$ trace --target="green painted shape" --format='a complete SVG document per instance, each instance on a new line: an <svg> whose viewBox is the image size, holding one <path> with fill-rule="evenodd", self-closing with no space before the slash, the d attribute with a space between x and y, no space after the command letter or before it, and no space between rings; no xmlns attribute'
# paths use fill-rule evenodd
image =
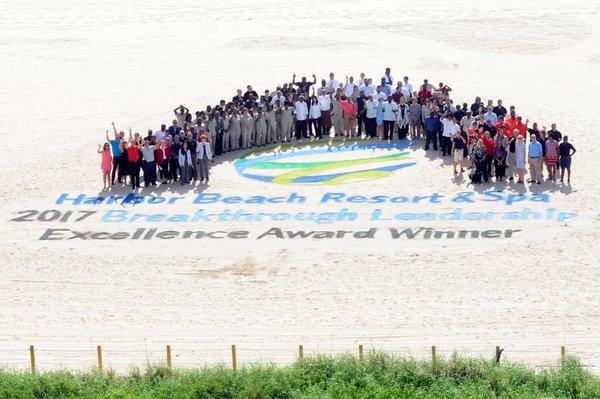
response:
<svg viewBox="0 0 600 399"><path fill-rule="evenodd" d="M322 166L337 165L341 167L371 163L382 161L391 161L411 158L404 156L408 154L408 152L401 152L401 153L385 155L373 158L363 158L346 160L328 161L302 162L277 162L269 161L252 165L251 169L286 169L309 168L319 167Z"/></svg>

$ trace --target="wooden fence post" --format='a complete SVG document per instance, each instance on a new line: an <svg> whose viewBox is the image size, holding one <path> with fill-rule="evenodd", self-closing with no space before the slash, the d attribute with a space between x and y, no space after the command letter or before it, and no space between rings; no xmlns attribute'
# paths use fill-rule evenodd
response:
<svg viewBox="0 0 600 399"><path fill-rule="evenodd" d="M231 345L231 350L232 364L232 368L235 372L237 369L237 360L236 349L236 345Z"/></svg>
<svg viewBox="0 0 600 399"><path fill-rule="evenodd" d="M362 344L359 344L359 360L364 360L364 349Z"/></svg>
<svg viewBox="0 0 600 399"><path fill-rule="evenodd" d="M434 345L430 347L432 348L431 349L432 361L434 364L436 361L436 346Z"/></svg>
<svg viewBox="0 0 600 399"><path fill-rule="evenodd" d="M303 345L299 345L298 349L299 355L299 359L303 359L304 358L304 354Z"/></svg>
<svg viewBox="0 0 600 399"><path fill-rule="evenodd" d="M103 364L102 353L102 349L101 345L98 345L97 348L97 358L98 368L101 373L103 372Z"/></svg>
<svg viewBox="0 0 600 399"><path fill-rule="evenodd" d="M566 348L565 346L561 346L561 362L564 362L566 358Z"/></svg>
<svg viewBox="0 0 600 399"><path fill-rule="evenodd" d="M30 364L31 372L33 373L37 372L36 371L35 350L33 345L30 345L29 348L30 360Z"/></svg>
<svg viewBox="0 0 600 399"><path fill-rule="evenodd" d="M170 344L169 346L168 344L166 347L166 360L168 368L171 368L172 366L171 348Z"/></svg>

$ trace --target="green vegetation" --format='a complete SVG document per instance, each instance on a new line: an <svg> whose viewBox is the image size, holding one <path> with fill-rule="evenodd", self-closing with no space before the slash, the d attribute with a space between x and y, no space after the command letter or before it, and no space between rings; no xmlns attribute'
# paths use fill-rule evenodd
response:
<svg viewBox="0 0 600 399"><path fill-rule="evenodd" d="M447 360L440 359L435 363L391 356L386 354L374 352L361 361L351 356L305 358L285 367L259 365L246 367L235 372L223 366L194 369L169 369L164 366L150 366L144 371L134 370L123 376L110 371L102 374L96 371L81 373L61 371L34 374L0 369L0 398L22 399L27 398L117 398L121 399L138 398L203 398L231 398L248 399L271 398L344 398L368 398L372 399L395 398L571 398L600 399L600 378L584 370L576 358L568 357L560 368L537 373L528 367L507 363L497 364L492 361L455 356Z"/></svg>

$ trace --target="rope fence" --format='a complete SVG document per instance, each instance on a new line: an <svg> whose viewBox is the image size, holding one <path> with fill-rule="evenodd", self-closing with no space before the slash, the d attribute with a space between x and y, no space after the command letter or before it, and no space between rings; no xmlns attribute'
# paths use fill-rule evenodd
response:
<svg viewBox="0 0 600 399"><path fill-rule="evenodd" d="M347 347L329 348L308 348L301 343L295 350L291 347L275 349L271 348L263 348L239 347L233 343L230 347L201 349L183 346L174 348L169 344L160 349L127 349L115 348L107 350L98 344L93 350L40 348L30 344L27 357L25 350L12 349L0 349L0 358L8 358L8 362L0 362L0 367L10 366L20 369L27 369L34 373L41 367L80 368L96 367L100 372L122 366L127 367L139 366L140 360L146 364L164 364L168 367L206 366L215 364L226 365L235 371L243 364L261 364L288 365L311 356L348 354L357 356L361 362L366 356L364 344L359 344L352 349ZM567 346L554 349L548 349L533 352L506 350L500 346L460 351L455 349L444 349L434 345L426 349L403 348L392 350L380 349L385 353L423 359L429 359L434 363L442 358L458 354L467 356L489 358L498 363L502 361L514 361L519 358L532 358L534 353L538 359L544 358L543 362L516 361L524 365L540 369L551 368L560 368L567 356ZM587 367L600 372L600 364L582 364ZM600 359L600 352L586 351L595 360ZM57 354L62 357L61 361L56 361ZM4 356L9 352L14 356ZM560 362L552 363L559 358ZM379 350L374 347L370 350Z"/></svg>

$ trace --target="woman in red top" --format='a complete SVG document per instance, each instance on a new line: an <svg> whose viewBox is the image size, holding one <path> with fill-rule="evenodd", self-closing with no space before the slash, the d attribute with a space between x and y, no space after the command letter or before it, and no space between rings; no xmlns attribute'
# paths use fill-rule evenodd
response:
<svg viewBox="0 0 600 399"><path fill-rule="evenodd" d="M141 160L140 151L140 147L133 138L130 137L128 144L126 149L128 157L128 170L130 175L132 187L133 190L140 187L139 181L140 173Z"/></svg>
<svg viewBox="0 0 600 399"><path fill-rule="evenodd" d="M485 147L486 155L486 164L487 176L491 176L492 165L495 146L495 140L490 136L490 132L486 131L482 140Z"/></svg>
<svg viewBox="0 0 600 399"><path fill-rule="evenodd" d="M357 108L356 104L349 100L347 98L345 95L342 95L339 101L339 105L341 106L343 114L343 129L345 137L353 137L353 118L355 121L356 117Z"/></svg>
<svg viewBox="0 0 600 399"><path fill-rule="evenodd" d="M169 176L169 160L171 157L171 149L169 144L167 147L165 140L161 140L158 144L155 150L155 158L159 171L159 178L161 179L161 183L167 183Z"/></svg>

